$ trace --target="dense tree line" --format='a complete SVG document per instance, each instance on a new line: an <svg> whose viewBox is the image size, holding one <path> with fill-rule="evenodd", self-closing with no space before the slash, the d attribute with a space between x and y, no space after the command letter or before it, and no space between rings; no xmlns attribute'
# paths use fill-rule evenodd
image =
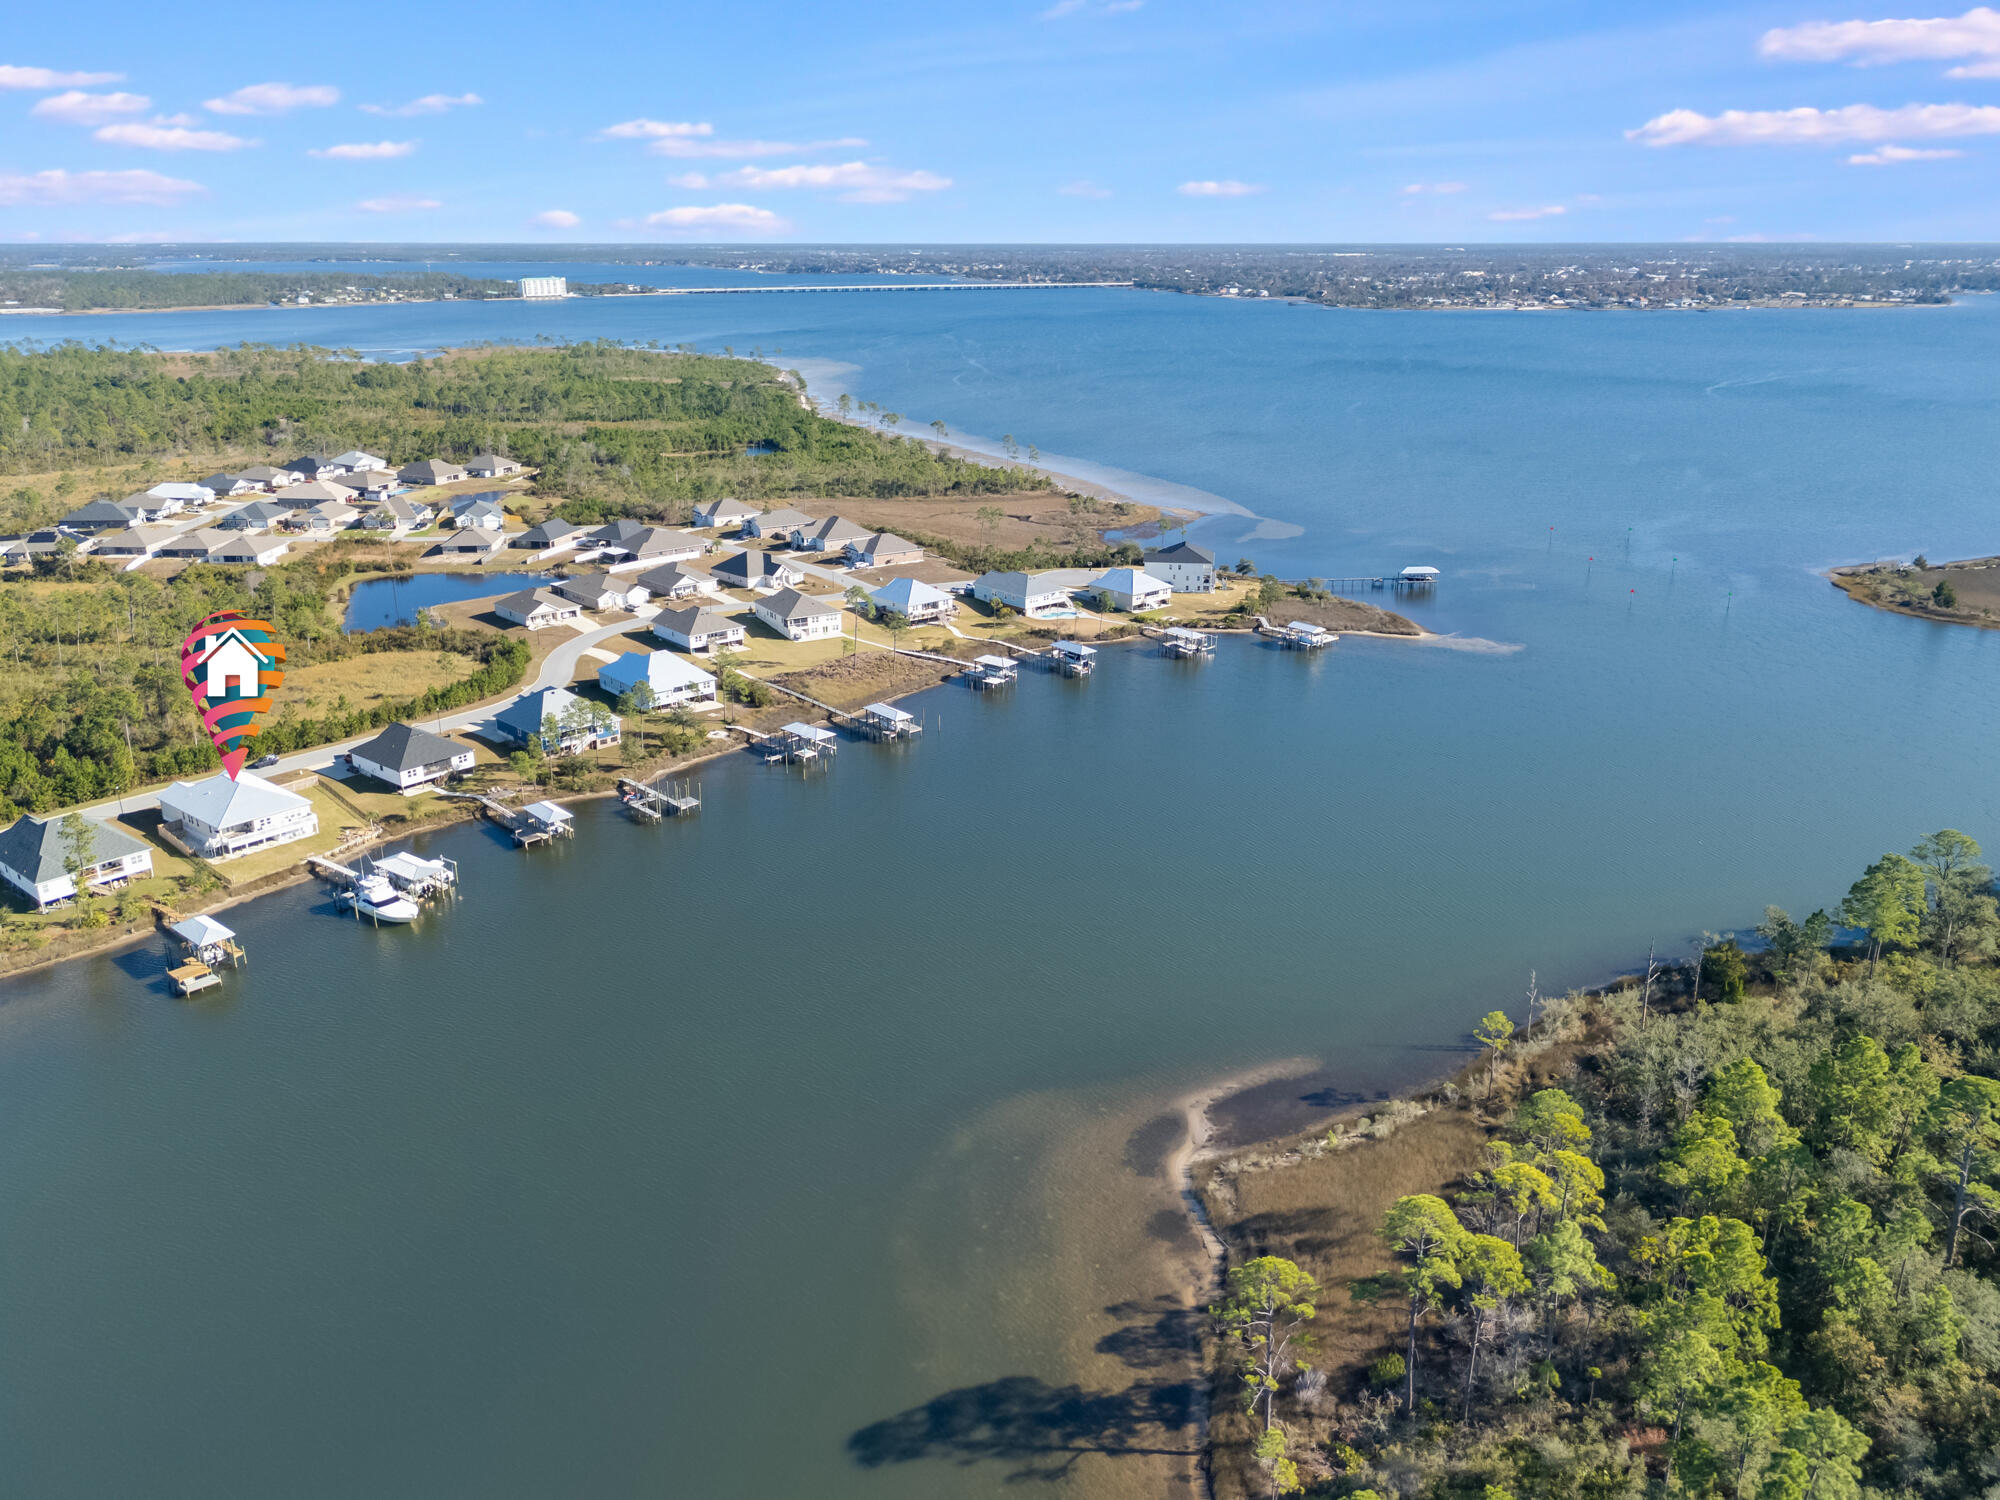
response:
<svg viewBox="0 0 2000 1500"><path fill-rule="evenodd" d="M191 357L69 344L34 353L0 350L0 472L35 473L158 460L161 478L182 478L175 457L231 451L282 459L308 449L335 453L355 446L401 463L419 457L462 459L484 451L504 452L542 471L537 489L566 499L577 518L620 515L684 520L691 503L711 498L980 494L1047 488L1048 480L1034 471L991 468L932 453L922 445L832 421L805 408L797 381L758 362L594 343L534 349L487 349L401 364L370 363L322 349L247 347ZM45 521L86 495L59 502L23 492L15 505L17 524Z"/></svg>
<svg viewBox="0 0 2000 1500"><path fill-rule="evenodd" d="M1836 913L1767 913L1758 950L1715 944L1672 1002L1654 978L1606 998L1554 1006L1533 1046L1571 1048L1575 1062L1562 1087L1540 1088L1508 1110L1484 1166L1448 1198L1419 1192L1397 1200L1380 1229L1401 1269L1353 1295L1394 1299L1405 1332L1357 1392L1335 1392L1311 1365L1311 1325L1328 1299L1292 1262L1271 1255L1237 1266L1221 1313L1260 1423L1259 1489L1379 1496L1725 1496L1749 1500L2000 1493L2000 1114L2000 911L1977 843L1948 830L1869 867ZM1481 1029L1497 1067L1522 1040L1502 1015ZM1826 949L1837 921L1861 932L1839 962Z"/></svg>
<svg viewBox="0 0 2000 1500"><path fill-rule="evenodd" d="M517 297L517 283L438 272L414 272L387 276L333 272L293 273L219 271L195 273L170 273L124 268L25 268L0 271L0 297L30 306L58 308L70 312L159 309L256 304L297 299L302 293L318 299L353 297L363 300L401 300L452 297L470 300Z"/></svg>

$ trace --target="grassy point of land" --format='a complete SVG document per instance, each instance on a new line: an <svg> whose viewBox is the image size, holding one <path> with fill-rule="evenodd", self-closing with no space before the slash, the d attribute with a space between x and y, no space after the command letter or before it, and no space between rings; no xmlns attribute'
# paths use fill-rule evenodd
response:
<svg viewBox="0 0 2000 1500"><path fill-rule="evenodd" d="M1986 628L2000 628L2000 557L1984 557L1931 565L1920 557L1915 564L1885 563L1836 568L1826 576L1853 600L1882 609L1946 623L1966 624Z"/></svg>

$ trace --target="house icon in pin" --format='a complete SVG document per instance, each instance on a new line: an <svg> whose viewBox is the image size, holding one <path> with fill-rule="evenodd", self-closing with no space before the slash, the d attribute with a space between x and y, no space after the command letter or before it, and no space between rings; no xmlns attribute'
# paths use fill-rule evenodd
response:
<svg viewBox="0 0 2000 1500"><path fill-rule="evenodd" d="M211 705L234 700L260 697L259 672L269 664L269 658L239 630L233 628L211 639L199 660L204 699Z"/></svg>

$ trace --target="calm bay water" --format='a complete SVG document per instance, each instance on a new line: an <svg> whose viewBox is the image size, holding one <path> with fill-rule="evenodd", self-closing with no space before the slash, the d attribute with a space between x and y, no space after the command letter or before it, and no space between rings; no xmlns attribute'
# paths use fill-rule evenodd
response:
<svg viewBox="0 0 2000 1500"><path fill-rule="evenodd" d="M1236 639L1199 667L1116 650L1087 684L1035 677L988 699L946 687L915 701L938 728L907 750L855 745L811 777L735 760L708 768L699 819L647 830L596 803L571 844L523 856L468 828L428 841L465 862L466 897L413 932L360 929L302 888L236 910L254 964L201 1006L167 1000L152 947L0 986L0 1474L14 1493L996 1495L1077 1447L1187 1445L1189 1432L1153 1425L1158 1367L1103 1303L1165 1285L1145 1256L1146 1153L1121 1149L1128 1126L1192 1081L1288 1056L1322 1059L1326 1085L1369 1095L1437 1070L1472 1018L1525 986L1583 982L1779 904L1828 905L1869 858L1946 824L2000 845L2000 635L1926 625L1849 605L1817 575L1828 564L1918 548L1940 557L1999 550L2000 303L1918 312L1553 316L1367 315L1112 291L783 296L10 321L14 337L96 336L179 347L300 338L385 353L540 334L781 347L815 382L990 441L1007 431L1070 470L1203 491L1241 508L1194 533L1283 573L1335 576L1434 562L1447 581L1409 611L1456 644L1351 640L1312 660ZM1072 1493L1124 1494L1119 1464L1087 1459L1066 1480Z"/></svg>

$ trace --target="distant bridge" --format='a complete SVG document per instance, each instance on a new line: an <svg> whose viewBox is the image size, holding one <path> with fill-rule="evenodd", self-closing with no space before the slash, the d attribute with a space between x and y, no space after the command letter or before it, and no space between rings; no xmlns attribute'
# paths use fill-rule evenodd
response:
<svg viewBox="0 0 2000 1500"><path fill-rule="evenodd" d="M662 287L637 295L684 295L861 292L898 292L962 290L1105 288L1132 288L1136 283L1129 281L1047 282L999 281L967 281L951 283L806 284L716 287Z"/></svg>

